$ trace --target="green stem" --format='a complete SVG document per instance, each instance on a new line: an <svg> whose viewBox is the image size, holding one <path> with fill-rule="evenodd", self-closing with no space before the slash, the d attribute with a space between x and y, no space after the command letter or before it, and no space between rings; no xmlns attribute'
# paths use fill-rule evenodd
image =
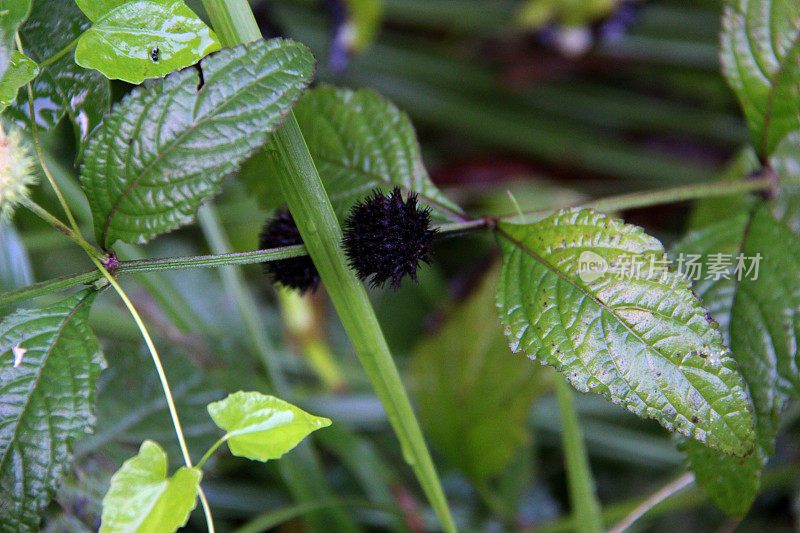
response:
<svg viewBox="0 0 800 533"><path fill-rule="evenodd" d="M238 307L250 339L267 372L269 381L274 387L278 395L285 397L288 393L288 386L284 378L281 369L280 361L275 357L275 352L269 345L269 341L266 336L266 329L259 316L257 306L249 292L245 281L240 271L234 267L229 265L221 268L222 281L227 292L231 294ZM212 206L204 206L198 212L198 219L207 241L214 252L225 252L230 249L230 245Z"/></svg>
<svg viewBox="0 0 800 533"><path fill-rule="evenodd" d="M559 375L556 380L556 390L562 424L562 439L564 450L571 504L577 524L577 530L581 533L599 533L603 531L603 523L600 505L596 495L587 453L574 404L572 388Z"/></svg>
<svg viewBox="0 0 800 533"><path fill-rule="evenodd" d="M115 279L103 266L98 260L92 257L96 267L114 288L124 303L136 323L149 350L160 381L176 434L186 467L192 468L192 464L182 428L169 384L161 360L150 335L140 316L127 295ZM201 487L197 487L206 518L209 533L214 533L213 519L211 515L210 508Z"/></svg>
<svg viewBox="0 0 800 533"><path fill-rule="evenodd" d="M197 462L196 468L201 469L206 462L215 451L225 442L229 439L230 435L231 434L227 433L216 441L202 457L198 463Z"/></svg>
<svg viewBox="0 0 800 533"><path fill-rule="evenodd" d="M81 234L68 227L45 209L37 204L29 198L25 198L20 201L20 204L27 208L46 222L65 235L82 248L91 257L102 263L107 259L100 251L95 248L84 239Z"/></svg>
<svg viewBox="0 0 800 533"><path fill-rule="evenodd" d="M399 374L364 288L349 268L341 246L342 232L294 115L290 113L283 124L273 135L281 167L277 179L312 259L317 268L342 322L399 438L405 458L414 470L432 506L446 531L456 531L455 525L433 463ZM224 44L233 45L262 38L247 0L203 0L204 4L214 27Z"/></svg>
<svg viewBox="0 0 800 533"><path fill-rule="evenodd" d="M52 56L42 61L38 64L40 71L46 67L60 59L74 48L75 48L80 38L80 36L72 41L66 46L61 50Z"/></svg>

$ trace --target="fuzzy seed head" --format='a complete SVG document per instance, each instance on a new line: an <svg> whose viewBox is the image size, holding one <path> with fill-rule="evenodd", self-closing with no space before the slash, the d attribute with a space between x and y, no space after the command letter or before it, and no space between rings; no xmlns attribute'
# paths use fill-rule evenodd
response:
<svg viewBox="0 0 800 533"><path fill-rule="evenodd" d="M395 187L389 196L376 189L364 200L354 205L344 225L344 247L351 266L362 280L368 280L372 287L382 286L389 280L393 289L399 288L402 278L407 275L416 282L420 262L430 263L430 244L437 230L430 227L431 220L430 209L417 207L417 194L410 192L404 202L400 187Z"/></svg>
<svg viewBox="0 0 800 533"><path fill-rule="evenodd" d="M20 134L16 131L12 131L7 134L0 124L0 221L8 221L11 217L15 208L19 202L28 196L28 188L36 183L36 178L33 174L34 161L27 150L22 144Z"/></svg>
<svg viewBox="0 0 800 533"><path fill-rule="evenodd" d="M264 262L264 270L275 283L304 292L309 290L314 291L318 286L320 278L317 270L309 256L301 256L293 258ZM267 221L259 237L260 248L264 249L303 244L300 234L291 214L286 210L281 210L276 213L275 217Z"/></svg>

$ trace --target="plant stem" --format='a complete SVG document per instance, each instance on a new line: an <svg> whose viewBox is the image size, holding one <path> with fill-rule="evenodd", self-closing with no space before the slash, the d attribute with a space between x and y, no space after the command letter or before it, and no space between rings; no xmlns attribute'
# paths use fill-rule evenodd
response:
<svg viewBox="0 0 800 533"><path fill-rule="evenodd" d="M82 235L73 215L51 173L45 163L44 155L42 150L38 132L38 126L36 122L34 104L34 96L31 82L27 83L29 116L30 120L30 128L36 153L42 167L44 173L55 193L62 207L73 230L80 236ZM25 53L18 32L15 37L17 47L21 53Z"/></svg>
<svg viewBox="0 0 800 533"><path fill-rule="evenodd" d="M277 176L280 187L307 247L346 330L399 438L405 459L413 468L432 506L446 531L456 531L455 525L433 463L399 374L364 288L349 268L341 246L342 232L294 115L290 112L284 123L273 135L282 169ZM214 27L224 44L233 45L262 38L247 0L203 0L204 4Z"/></svg>
<svg viewBox="0 0 800 533"><path fill-rule="evenodd" d="M733 182L708 183L671 188L652 192L646 191L605 198L581 205L606 210L620 210L658 205L673 202L732 195L741 193L770 190L774 185L770 177ZM304 244L257 251L130 261L123 261L117 269L116 274L257 263L300 256L307 253ZM14 303L78 285L90 283L102 277L99 272L93 271L41 282L3 294L0 298L0 308ZM489 227L495 222L490 217L446 224L439 227L439 236L452 235ZM534 222L551 214L558 209L553 209L503 217L499 220L523 223Z"/></svg>
<svg viewBox="0 0 800 533"><path fill-rule="evenodd" d="M221 268L222 281L227 292L231 293L238 307L253 347L260 358L268 375L268 379L279 396L284 396L288 395L288 386L283 376L280 363L276 357L275 352L269 345L269 341L266 336L266 329L259 317L256 304L249 292L241 272L232 266L228 265ZM198 212L198 219L206 239L214 252L223 252L230 249L227 237L223 232L221 225L212 206L204 206Z"/></svg>
<svg viewBox="0 0 800 533"><path fill-rule="evenodd" d="M640 518L657 505L668 498L692 484L695 480L695 475L691 472L687 472L671 483L665 486L650 496L628 515L622 520L608 530L608 533L622 533L632 525Z"/></svg>
<svg viewBox="0 0 800 533"><path fill-rule="evenodd" d="M225 442L229 439L231 433L227 433L216 441L203 456L197 464L195 468L201 469L206 462L215 451Z"/></svg>
<svg viewBox="0 0 800 533"><path fill-rule="evenodd" d="M84 239L81 234L68 227L45 209L37 204L29 198L23 198L19 203L51 225L81 247L91 257L103 263L106 258L100 251L95 248Z"/></svg>
<svg viewBox="0 0 800 533"><path fill-rule="evenodd" d="M56 53L52 56L42 61L38 64L40 71L46 67L60 59L74 48L75 48L80 38L80 36L72 41L62 49Z"/></svg>
<svg viewBox="0 0 800 533"><path fill-rule="evenodd" d="M90 257L97 268L114 288L124 303L136 323L149 350L159 378L172 420L175 431L186 467L192 468L192 463L170 387L160 358L150 335L140 316L127 295L115 279L96 258ZM197 487L206 518L209 532L214 533L213 519L206 499L201 487Z"/></svg>
<svg viewBox="0 0 800 533"><path fill-rule="evenodd" d="M572 387L558 375L555 380L563 433L562 434L571 503L577 524L577 530L581 533L599 533L603 531L603 524L600 505L597 499L585 444L582 436L576 411L574 405Z"/></svg>

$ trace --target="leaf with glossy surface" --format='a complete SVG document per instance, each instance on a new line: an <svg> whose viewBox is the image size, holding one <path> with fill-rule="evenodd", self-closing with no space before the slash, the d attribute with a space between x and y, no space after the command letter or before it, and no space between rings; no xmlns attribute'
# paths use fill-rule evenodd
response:
<svg viewBox="0 0 800 533"><path fill-rule="evenodd" d="M746 514L759 491L761 474L766 462L773 452L773 443L778 429L779 415L789 395L798 395L798 375L795 349L800 321L796 318L800 310L800 269L795 254L800 254L800 244L789 228L772 216L771 206L764 204L757 208L753 215L724 220L696 234L691 235L680 245L680 249L702 254L707 257L714 253L728 253L726 248L719 249L718 234L738 235L737 249L746 257L759 257L758 271L738 279L699 284L700 295L705 299L707 293L726 295L719 299L723 313L731 315L730 341L732 349L749 389L755 408L756 432L756 450L750 457L739 459L708 451L690 442L682 445L697 480L717 506L735 519L740 519Z"/></svg>
<svg viewBox="0 0 800 533"><path fill-rule="evenodd" d="M800 4L795 0L730 0L724 8L721 57L725 75L736 93L744 110L750 130L753 143L761 159L765 160L783 138L792 131L800 129Z"/></svg>
<svg viewBox="0 0 800 533"><path fill-rule="evenodd" d="M31 0L0 0L0 32L6 39L12 39L21 24L25 22L31 10Z"/></svg>
<svg viewBox="0 0 800 533"><path fill-rule="evenodd" d="M743 456L753 449L752 407L736 365L717 328L706 319L706 314L685 279L671 271L661 243L638 228L589 209L573 209L560 212L537 223L524 225L501 223L498 227L503 259L497 305L511 349L556 367L577 390L598 392L636 414L657 420L667 429L686 435L726 453ZM642 271L635 273L635 265L642 265Z"/></svg>
<svg viewBox="0 0 800 533"><path fill-rule="evenodd" d="M208 411L215 423L225 431L229 448L234 455L260 461L266 461L279 458L293 448L312 432L330 425L329 419L312 415L294 406L275 397L255 392L239 392L230 395L222 400L208 405Z"/></svg>
<svg viewBox="0 0 800 533"><path fill-rule="evenodd" d="M314 60L307 47L291 41L275 39L255 42L222 51L201 61L205 84L198 90L198 71L190 69L173 74L154 87L137 89L115 106L87 146L81 182L92 208L97 241L106 249L118 240L143 243L162 233L191 222L200 203L214 195L220 182L265 142L267 133L277 127L296 101L312 76Z"/></svg>
<svg viewBox="0 0 800 533"><path fill-rule="evenodd" d="M146 440L141 446L137 455L125 462L112 478L110 488L104 498L100 533L124 532L139 533L172 533L187 523L191 511L195 508L202 473L196 468L180 467L172 477L167 478L167 455L156 442Z"/></svg>
<svg viewBox="0 0 800 533"><path fill-rule="evenodd" d="M482 481L503 471L530 437L526 422L534 399L547 389L548 381L544 369L512 354L497 323L495 297L498 269L492 269L475 293L453 310L438 332L421 342L414 351L412 374L420 419L426 434L451 463L475 480Z"/></svg>
<svg viewBox="0 0 800 533"><path fill-rule="evenodd" d="M98 125L109 108L110 88L108 79L97 71L80 67L73 60L73 53L68 53L60 59L43 68L32 84L34 96L34 110L37 123L47 129L52 129L66 114L73 123L81 152L91 131ZM60 52L92 24L80 11L73 0L36 0L31 15L20 31L20 37L30 58L40 63ZM13 110L15 117L28 122L29 112L27 91L22 91Z"/></svg>
<svg viewBox="0 0 800 533"><path fill-rule="evenodd" d="M461 212L460 208L441 193L431 181L423 164L415 132L407 115L396 108L391 102L369 89L355 91L320 85L308 92L297 105L295 114L337 216L341 219L345 218L353 204L362 199L372 190L377 188L389 193L395 185L418 194L420 203L431 208L433 217L440 220L455 220ZM263 206L274 205L279 192L276 183L278 159L270 149L261 179L247 180L247 186Z"/></svg>
<svg viewBox="0 0 800 533"><path fill-rule="evenodd" d="M14 50L11 55L9 64L0 82L0 111L14 103L18 91L23 86L32 80L39 73L39 68L36 63L26 56Z"/></svg>
<svg viewBox="0 0 800 533"><path fill-rule="evenodd" d="M80 37L75 52L75 61L83 67L96 69L111 79L118 79L137 84L148 78L161 77L172 71L192 65L209 53L220 49L220 44L215 35L182 0L135 0L122 3L114 2L104 2L99 4L120 4L99 16L95 8L83 10L95 24ZM88 2L81 2L81 8Z"/></svg>
<svg viewBox="0 0 800 533"><path fill-rule="evenodd" d="M0 410L0 523L8 530L24 532L38 530L39 517L67 472L73 440L92 430L94 419L92 412L95 394L95 382L104 365L100 346L88 326L88 314L95 292L85 291L44 309L21 310L5 318L0 325L0 395L3 399L3 406Z"/></svg>

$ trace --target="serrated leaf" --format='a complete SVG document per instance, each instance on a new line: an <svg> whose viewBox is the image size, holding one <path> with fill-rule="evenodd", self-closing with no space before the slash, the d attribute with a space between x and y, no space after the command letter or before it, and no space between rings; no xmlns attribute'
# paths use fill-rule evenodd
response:
<svg viewBox="0 0 800 533"><path fill-rule="evenodd" d="M44 309L21 310L5 318L0 325L0 395L3 399L3 406L0 410L0 522L3 531L25 532L38 530L39 517L67 472L73 439L91 431L95 420L91 412L94 401L96 380L104 364L100 346L87 324L89 309L96 293L85 291Z"/></svg>
<svg viewBox="0 0 800 533"><path fill-rule="evenodd" d="M794 0L730 0L724 8L721 57L725 75L736 93L745 112L754 145L761 159L765 160L779 143L789 132L800 129L800 4Z"/></svg>
<svg viewBox="0 0 800 533"><path fill-rule="evenodd" d="M109 108L110 88L108 79L97 71L83 68L74 63L72 52L43 68L32 84L36 120L38 124L47 129L53 128L66 114L72 121L79 144L79 152L83 149L90 133L100 122ZM41 62L53 56L67 46L92 24L80 11L73 0L36 0L31 15L19 32L26 51L34 61ZM28 95L26 90L19 95L16 106L12 110L16 119L29 121Z"/></svg>
<svg viewBox="0 0 800 533"><path fill-rule="evenodd" d="M180 467L172 477L167 478L167 455L157 443L148 440L143 442L137 455L125 462L112 478L110 488L104 498L100 532L105 533L125 532L138 533L172 533L187 523L191 511L195 508L202 472L195 468Z"/></svg>
<svg viewBox="0 0 800 533"><path fill-rule="evenodd" d="M209 53L220 49L220 44L215 35L182 0L134 0L125 2L79 2L80 6L95 24L80 37L75 52L75 61L83 67L97 69L110 79L118 79L137 84L149 78L162 77L172 71L192 65ZM109 6L110 10L99 15L98 4Z"/></svg>
<svg viewBox="0 0 800 533"><path fill-rule="evenodd" d="M534 224L501 223L498 227L503 260L497 303L511 349L556 367L577 390L598 392L636 414L657 420L666 428L695 439L721 451L740 456L749 454L753 447L752 408L742 378L717 328L706 320L705 312L685 279L671 271L660 241L645 234L642 229L587 209L565 210ZM636 264L644 265L638 274L632 270Z"/></svg>
<svg viewBox="0 0 800 533"><path fill-rule="evenodd" d="M496 320L495 294L498 270L494 267L471 297L453 310L436 334L422 341L415 349L411 367L420 419L426 434L451 463L475 480L482 481L503 471L530 437L526 422L533 400L546 389L548 384L543 369L511 354Z"/></svg>
<svg viewBox="0 0 800 533"><path fill-rule="evenodd" d="M755 408L756 434L756 450L752 455L742 460L704 450L692 443L681 445L699 483L718 507L734 518L741 519L747 512L759 491L761 473L766 462L773 452L773 442L777 432L780 412L790 394L797 395L798 376L795 350L799 321L795 317L800 309L800 270L794 254L800 254L800 244L789 228L772 216L770 205L762 203L751 215L741 214L731 219L722 221L688 237L679 245L680 249L702 254L705 259L712 254L741 252L744 257L760 257L757 271L739 279L723 279L697 284L699 294L706 302L709 294L717 302L721 316L730 315L730 344L748 386ZM729 236L720 241L719 234ZM731 252L733 242L736 250Z"/></svg>
<svg viewBox="0 0 800 533"><path fill-rule="evenodd" d="M25 55L13 50L8 67L0 81L0 111L14 103L18 90L33 79L39 73L39 68L37 64Z"/></svg>
<svg viewBox="0 0 800 533"><path fill-rule="evenodd" d="M459 207L443 195L431 181L422 162L418 142L409 118L386 99L369 89L355 91L322 85L311 90L298 103L295 114L337 216L341 219L345 218L353 204L362 199L375 187L389 193L395 185L418 194L420 203L431 208L434 218L441 220L454 220L461 211ZM275 185L278 161L273 151L268 150L267 162L259 179L248 180L247 185L263 207L275 205L275 200L280 194Z"/></svg>
<svg viewBox="0 0 800 533"><path fill-rule="evenodd" d="M260 461L265 461L278 458L292 449L313 431L329 426L331 422L329 419L312 415L278 398L255 392L244 392L240 391L229 395L224 399L208 405L208 412L216 424L227 432L227 442L232 454Z"/></svg>
<svg viewBox="0 0 800 533"><path fill-rule="evenodd" d="M205 83L198 91L198 72L191 68L171 75L153 87L137 89L115 106L93 136L86 150L81 182L92 208L97 241L106 249L118 240L143 243L162 233L191 222L200 203L214 195L220 182L265 142L267 133L276 128L299 97L312 75L314 60L306 46L290 41L275 39L268 41L258 41L219 52L201 62Z"/></svg>

